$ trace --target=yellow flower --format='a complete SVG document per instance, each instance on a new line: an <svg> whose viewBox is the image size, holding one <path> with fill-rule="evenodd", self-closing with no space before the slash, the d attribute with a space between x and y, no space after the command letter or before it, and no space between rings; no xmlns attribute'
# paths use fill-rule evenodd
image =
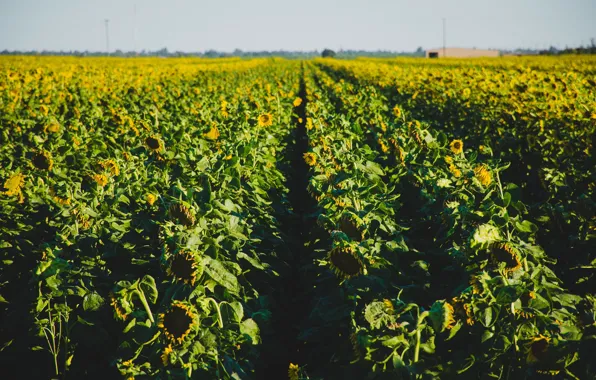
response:
<svg viewBox="0 0 596 380"><path fill-rule="evenodd" d="M156 136L150 136L145 139L145 143L148 148L152 151L157 152L161 150L164 146L162 141Z"/></svg>
<svg viewBox="0 0 596 380"><path fill-rule="evenodd" d="M453 175L457 178L461 177L462 173L461 172L455 165L451 164L449 167L449 169Z"/></svg>
<svg viewBox="0 0 596 380"><path fill-rule="evenodd" d="M271 126L273 122L272 115L268 113L264 114L263 114L258 117L258 125L262 127L264 127Z"/></svg>
<svg viewBox="0 0 596 380"><path fill-rule="evenodd" d="M508 242L499 242L491 244L491 255L493 260L497 265L501 263L505 263L505 272L513 272L519 270L521 267L518 250L514 247Z"/></svg>
<svg viewBox="0 0 596 380"><path fill-rule="evenodd" d="M463 152L463 143L461 140L457 139L455 140L454 140L450 143L450 147L451 151L455 154L459 154Z"/></svg>
<svg viewBox="0 0 596 380"><path fill-rule="evenodd" d="M294 107L299 107L302 103L302 99L299 97L297 97L293 102Z"/></svg>
<svg viewBox="0 0 596 380"><path fill-rule="evenodd" d="M161 356L162 361L164 366L165 366L169 363L169 359L170 355L173 351L173 350L170 343L164 350Z"/></svg>
<svg viewBox="0 0 596 380"><path fill-rule="evenodd" d="M33 157L32 161L35 167L42 170L46 170L51 171L53 166L53 161L52 157L50 153L44 150L43 150L39 152Z"/></svg>
<svg viewBox="0 0 596 380"><path fill-rule="evenodd" d="M108 182L108 177L103 174L94 174L92 177L93 179L99 186L104 187Z"/></svg>
<svg viewBox="0 0 596 380"><path fill-rule="evenodd" d="M173 301L168 311L159 315L158 327L162 329L166 338L175 344L181 344L190 333L192 328L198 324L198 315L191 305L178 301Z"/></svg>
<svg viewBox="0 0 596 380"><path fill-rule="evenodd" d="M52 122L44 127L44 132L58 133L60 130L60 124L59 124L56 122Z"/></svg>
<svg viewBox="0 0 596 380"><path fill-rule="evenodd" d="M340 277L347 279L362 274L364 270L364 264L359 254L351 247L348 246L343 248L339 247L333 248L328 255L329 264L332 270Z"/></svg>
<svg viewBox="0 0 596 380"><path fill-rule="evenodd" d="M305 126L307 130L310 130L314 128L312 127L314 127L312 118L307 117L307 121Z"/></svg>
<svg viewBox="0 0 596 380"><path fill-rule="evenodd" d="M40 111L44 116L48 116L47 115L49 111L49 107L45 105L40 105Z"/></svg>
<svg viewBox="0 0 596 380"><path fill-rule="evenodd" d="M291 363L290 362L288 372L288 376L289 380L298 380L299 378L299 366L295 364Z"/></svg>
<svg viewBox="0 0 596 380"><path fill-rule="evenodd" d="M7 190L3 193L10 196L20 195L23 187L25 183L25 176L21 173L15 173L5 181L4 186Z"/></svg>
<svg viewBox="0 0 596 380"><path fill-rule="evenodd" d="M304 153L303 157L306 163L310 166L315 166L317 161L316 157L314 153L306 152L308 153Z"/></svg>
<svg viewBox="0 0 596 380"><path fill-rule="evenodd" d="M154 204L157 199L157 196L151 193L148 193L146 196L146 201L151 207Z"/></svg>
<svg viewBox="0 0 596 380"><path fill-rule="evenodd" d="M486 168L484 165L478 165L474 170L475 175L476 177L482 185L486 187L490 185L492 182L492 178L491 174Z"/></svg>
<svg viewBox="0 0 596 380"><path fill-rule="evenodd" d="M194 285L196 279L202 275L203 271L203 267L198 264L194 254L190 251L182 250L174 254L169 261L169 266L167 270L167 275L174 277L175 280L187 284Z"/></svg>
<svg viewBox="0 0 596 380"><path fill-rule="evenodd" d="M210 131L202 135L205 137L209 140L211 140L213 141L218 139L220 135L220 134L217 127L213 126L210 130Z"/></svg>
<svg viewBox="0 0 596 380"><path fill-rule="evenodd" d="M393 109L393 113L397 118L401 117L402 113L401 109L396 105Z"/></svg>
<svg viewBox="0 0 596 380"><path fill-rule="evenodd" d="M120 173L119 167L117 163L112 159L107 159L109 160L104 160L100 162L100 165L104 170L108 170L112 176L118 176Z"/></svg>
<svg viewBox="0 0 596 380"><path fill-rule="evenodd" d="M231 160L233 157L233 155L231 154L229 154L225 156L224 159L224 160L228 161L226 160Z"/></svg>
<svg viewBox="0 0 596 380"><path fill-rule="evenodd" d="M446 163L451 164L453 163L453 158L450 156L445 156L444 160L445 160Z"/></svg>

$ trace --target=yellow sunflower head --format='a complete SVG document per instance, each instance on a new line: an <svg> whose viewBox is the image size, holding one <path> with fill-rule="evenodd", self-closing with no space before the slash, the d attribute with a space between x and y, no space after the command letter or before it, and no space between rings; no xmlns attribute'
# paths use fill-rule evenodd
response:
<svg viewBox="0 0 596 380"><path fill-rule="evenodd" d="M12 175L5 181L4 186L5 189L4 194L11 196L17 195L21 194L22 189L25 183L25 176L21 173L16 173Z"/></svg>
<svg viewBox="0 0 596 380"><path fill-rule="evenodd" d="M108 179L106 175L102 174L94 174L92 177L95 182L96 182L98 186L103 187L108 183Z"/></svg>
<svg viewBox="0 0 596 380"><path fill-rule="evenodd" d="M214 141L218 139L220 135L220 134L217 127L215 126L213 126L209 131L209 132L203 134L204 137L209 140Z"/></svg>
<svg viewBox="0 0 596 380"><path fill-rule="evenodd" d="M202 275L203 269L197 260L196 255L189 251L185 250L180 250L171 256L169 260L169 266L167 270L168 275L174 277L176 281L184 282L186 284L194 285L195 281Z"/></svg>
<svg viewBox="0 0 596 380"><path fill-rule="evenodd" d="M295 364L291 363L289 365L288 372L288 376L289 380L298 380L299 378L299 366Z"/></svg>
<svg viewBox="0 0 596 380"><path fill-rule="evenodd" d="M164 146L162 140L158 137L154 135L155 136L150 136L145 139L145 144L150 151L154 152L158 152L162 150Z"/></svg>
<svg viewBox="0 0 596 380"><path fill-rule="evenodd" d="M393 109L393 113L397 118L401 117L402 113L401 109L396 105Z"/></svg>
<svg viewBox="0 0 596 380"><path fill-rule="evenodd" d="M103 160L99 162L99 164L102 168L110 173L110 175L114 176L118 176L120 174L120 170L118 164L112 159L106 159L108 160Z"/></svg>
<svg viewBox="0 0 596 380"><path fill-rule="evenodd" d="M485 165L478 165L474 168L474 172L475 176L484 187L485 187L489 186L492 182L492 177L490 171L488 170L487 169Z"/></svg>
<svg viewBox="0 0 596 380"><path fill-rule="evenodd" d="M311 166L315 166L316 164L317 158L315 154L311 152L308 152L303 154L303 157L307 165Z"/></svg>
<svg viewBox="0 0 596 380"><path fill-rule="evenodd" d="M195 221L195 217L189 205L184 202L180 203L176 203L171 205L169 209L169 213L171 218L176 220L178 223L183 225L187 227L194 225Z"/></svg>
<svg viewBox="0 0 596 380"><path fill-rule="evenodd" d="M293 106L295 107L299 107L302 103L302 99L300 97L296 97L293 102Z"/></svg>
<svg viewBox="0 0 596 380"><path fill-rule="evenodd" d="M32 160L33 165L38 169L43 170L51 171L53 166L53 160L51 155L49 151L42 150L37 153L34 156Z"/></svg>
<svg viewBox="0 0 596 380"><path fill-rule="evenodd" d="M463 152L463 144L462 140L456 139L457 140L453 140L450 144L450 147L451 151L455 154L459 154Z"/></svg>
<svg viewBox="0 0 596 380"><path fill-rule="evenodd" d="M182 344L185 339L189 336L193 328L197 327L199 323L199 319L198 314L195 308L187 302L177 301L173 301L169 308L165 313L159 314L159 319L158 326L163 332L168 341L174 344Z"/></svg>
<svg viewBox="0 0 596 380"><path fill-rule="evenodd" d="M156 202L157 198L157 196L155 194L149 193L147 195L146 193L146 198L145 198L147 203L151 206Z"/></svg>
<svg viewBox="0 0 596 380"><path fill-rule="evenodd" d="M273 121L272 115L268 113L264 113L266 114L261 114L258 118L258 125L261 127L267 127L272 125Z"/></svg>
<svg viewBox="0 0 596 380"><path fill-rule="evenodd" d="M507 272L513 272L518 270L521 268L520 255L519 251L509 242L497 242L490 245L490 251L493 261L497 266L501 263L505 263L505 268L503 269Z"/></svg>
<svg viewBox="0 0 596 380"><path fill-rule="evenodd" d="M328 259L331 267L336 274L340 277L347 279L357 276L363 273L364 267L363 261L358 253L350 246L346 246L344 247L336 247L331 250L328 255Z"/></svg>

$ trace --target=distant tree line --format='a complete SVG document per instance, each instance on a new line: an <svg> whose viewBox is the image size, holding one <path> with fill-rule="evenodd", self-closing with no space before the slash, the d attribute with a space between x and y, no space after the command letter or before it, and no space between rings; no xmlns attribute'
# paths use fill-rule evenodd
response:
<svg viewBox="0 0 596 380"><path fill-rule="evenodd" d="M281 57L293 59L321 57L322 53L317 50L311 51L288 51L284 50L264 51L244 51L237 49L231 52L225 52L214 50L209 50L202 52L195 52L169 51L166 47L159 50L153 51L143 50L139 52L116 50L108 54L104 51L80 51L76 50L66 51L52 51L48 50L36 51L10 51L6 50L0 51L0 55L19 55L66 56L89 57L109 56L116 57L200 57L211 58L234 57L248 58L259 57ZM339 50L337 53L329 49L323 50L332 53L337 58L351 58L360 56L371 57L421 56L424 56L424 50L420 47L414 52L373 51L359 50Z"/></svg>
<svg viewBox="0 0 596 380"><path fill-rule="evenodd" d="M574 54L578 55L587 54L596 54L596 40L592 38L589 45L576 47L566 47L563 49L559 49L553 46L547 49L525 49L505 50L501 50L501 53L507 55L565 55Z"/></svg>

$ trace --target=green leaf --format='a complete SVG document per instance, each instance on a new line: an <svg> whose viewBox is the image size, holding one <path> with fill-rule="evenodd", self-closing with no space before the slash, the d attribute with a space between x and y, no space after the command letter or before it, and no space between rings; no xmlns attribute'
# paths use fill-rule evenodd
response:
<svg viewBox="0 0 596 380"><path fill-rule="evenodd" d="M240 332L247 336L251 339L253 345L256 345L260 343L260 330L256 322L252 319L247 319L240 324Z"/></svg>
<svg viewBox="0 0 596 380"><path fill-rule="evenodd" d="M142 279L139 285L145 296L151 303L156 304L158 297L158 292L155 281L153 277L149 275L145 275Z"/></svg>
<svg viewBox="0 0 596 380"><path fill-rule="evenodd" d="M104 300L99 294L95 292L91 292L86 295L85 296L83 300L83 309L86 311L95 311L99 309L103 304Z"/></svg>
<svg viewBox="0 0 596 380"><path fill-rule="evenodd" d="M136 318L133 318L127 325L123 331L123 333L126 333L132 329L136 324Z"/></svg>
<svg viewBox="0 0 596 380"><path fill-rule="evenodd" d="M515 222L515 227L521 232L530 233L534 233L538 231L538 227L536 225L529 221L526 220L522 222Z"/></svg>
<svg viewBox="0 0 596 380"><path fill-rule="evenodd" d="M237 294L239 290L239 286L237 278L231 273L227 270L223 264L217 260L212 259L208 256L204 256L205 267L205 271L213 280L230 291Z"/></svg>

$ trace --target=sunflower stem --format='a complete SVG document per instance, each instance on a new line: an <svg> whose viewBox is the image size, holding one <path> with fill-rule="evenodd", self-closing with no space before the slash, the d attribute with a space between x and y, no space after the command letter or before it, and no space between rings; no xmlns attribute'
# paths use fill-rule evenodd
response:
<svg viewBox="0 0 596 380"><path fill-rule="evenodd" d="M136 294L138 298L139 298L145 309L151 322L152 323L156 322L155 321L148 303L143 293L144 292L138 291L140 290L136 290L132 293L135 294Z"/></svg>
<svg viewBox="0 0 596 380"><path fill-rule="evenodd" d="M219 305L218 304L214 299L209 297L207 300L212 302L214 305L218 315L218 324L220 328L223 328L223 321Z"/></svg>

